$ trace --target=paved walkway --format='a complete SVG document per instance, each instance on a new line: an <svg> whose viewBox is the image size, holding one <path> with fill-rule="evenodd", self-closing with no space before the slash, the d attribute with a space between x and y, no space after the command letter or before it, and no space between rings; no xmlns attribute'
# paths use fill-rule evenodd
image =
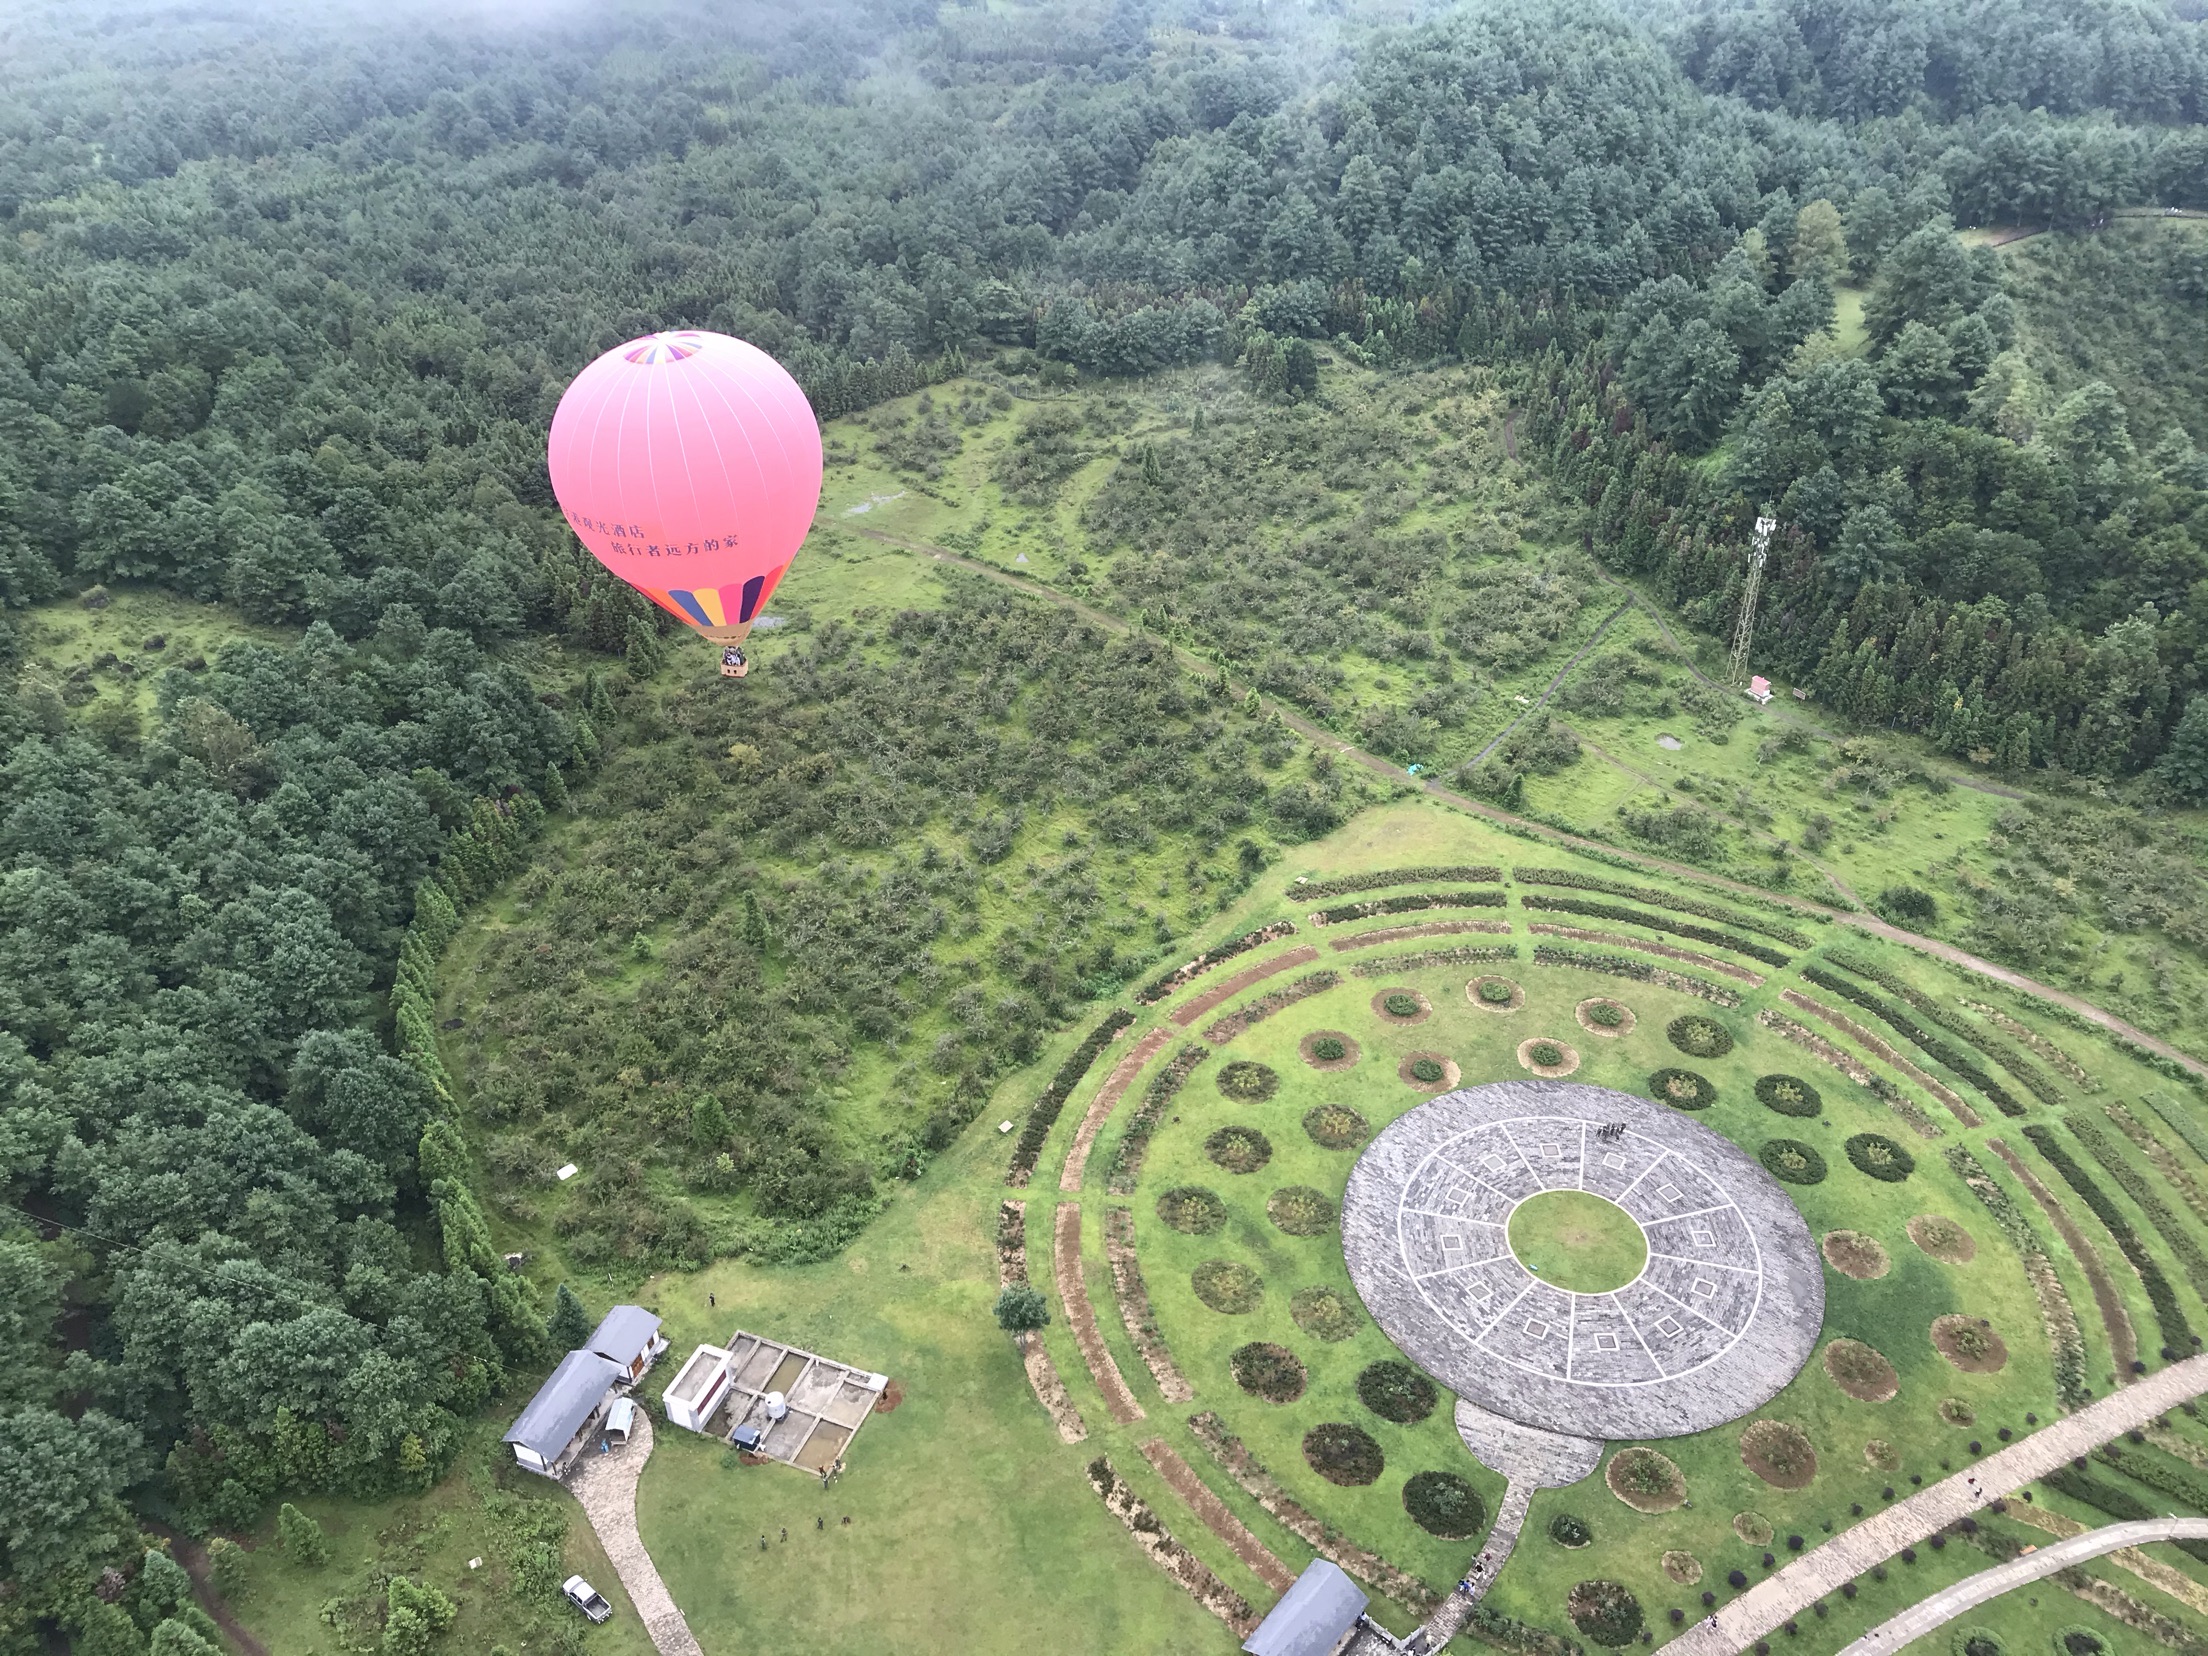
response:
<svg viewBox="0 0 2208 1656"><path fill-rule="evenodd" d="M1663 1647L1674 1656L1734 1656L1889 1557L1986 1506L1993 1499L2025 1485L2208 1390L2208 1353L2159 1370L1906 1499L1869 1517L1787 1565Z"/></svg>
<svg viewBox="0 0 2208 1656"><path fill-rule="evenodd" d="M2089 1559L2150 1542L2178 1539L2208 1539L2208 1518L2166 1518L2104 1525L1992 1568L1939 1591L1843 1648L1838 1656L1883 1656L2002 1594Z"/></svg>
<svg viewBox="0 0 2208 1656"><path fill-rule="evenodd" d="M591 1523L660 1656L703 1656L699 1645L659 1575L641 1539L636 1517L636 1489L654 1443L651 1421L640 1402L629 1444L609 1454L587 1451L564 1481Z"/></svg>

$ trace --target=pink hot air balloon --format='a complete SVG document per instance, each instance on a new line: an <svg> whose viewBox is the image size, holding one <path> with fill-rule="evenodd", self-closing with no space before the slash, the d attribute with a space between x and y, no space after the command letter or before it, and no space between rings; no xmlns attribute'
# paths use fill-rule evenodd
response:
<svg viewBox="0 0 2208 1656"><path fill-rule="evenodd" d="M550 429L548 459L554 493L576 535L606 569L723 647L723 672L740 677L745 667L740 646L806 536L818 504L823 465L818 421L795 379L767 354L741 340L707 331L680 331L644 336L607 352L579 373L558 404Z"/></svg>

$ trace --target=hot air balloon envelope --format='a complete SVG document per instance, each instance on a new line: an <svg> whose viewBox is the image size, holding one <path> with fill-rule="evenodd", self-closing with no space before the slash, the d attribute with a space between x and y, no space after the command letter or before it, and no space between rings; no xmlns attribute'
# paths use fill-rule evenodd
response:
<svg viewBox="0 0 2208 1656"><path fill-rule="evenodd" d="M817 508L823 471L818 421L795 379L766 353L739 339L706 331L651 334L608 351L583 370L564 393L552 420L548 449L550 480L568 522L586 547L609 571L717 643L740 645L802 543Z"/></svg>

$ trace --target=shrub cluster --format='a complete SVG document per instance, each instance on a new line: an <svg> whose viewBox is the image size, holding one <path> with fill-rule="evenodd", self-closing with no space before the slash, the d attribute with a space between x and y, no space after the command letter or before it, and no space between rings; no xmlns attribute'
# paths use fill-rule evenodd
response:
<svg viewBox="0 0 2208 1656"><path fill-rule="evenodd" d="M1017 1187L1028 1182L1049 1132L1071 1094L1103 1049L1122 1031L1134 1022L1133 1012L1117 1008L1090 1033L1060 1067L1027 1118L1011 1158L1006 1184Z"/></svg>
<svg viewBox="0 0 2208 1656"><path fill-rule="evenodd" d="M1627 908L1581 900L1527 895L1520 899L1525 909L1555 912L1632 924L1754 958L1776 967L1789 966L1792 957L1768 946L1690 923Z"/></svg>
<svg viewBox="0 0 2208 1656"><path fill-rule="evenodd" d="M1292 1296L1290 1310L1292 1319L1301 1330L1327 1343L1335 1343L1353 1336L1363 1324L1363 1319L1351 1301L1338 1291L1325 1287L1310 1287L1298 1291Z"/></svg>
<svg viewBox="0 0 2208 1656"><path fill-rule="evenodd" d="M1666 1025L1667 1037L1675 1047L1691 1056L1706 1058L1722 1057L1731 1051L1734 1043L1730 1030L1715 1020L1700 1014L1683 1014Z"/></svg>
<svg viewBox="0 0 2208 1656"><path fill-rule="evenodd" d="M2145 1214L2159 1236L2169 1245L2196 1292L2208 1299L2208 1258L2185 1223L2175 1214L2099 1128L2088 1118L2076 1116L2067 1119L2072 1133Z"/></svg>
<svg viewBox="0 0 2208 1656"><path fill-rule="evenodd" d="M1833 966L1877 984L1896 995L1929 1020L1966 1041L2014 1075L2044 1103L2053 1106L2062 1104L2061 1090L2035 1066L1955 1012L1880 965L1838 950L1827 950L1826 959Z"/></svg>
<svg viewBox="0 0 2208 1656"><path fill-rule="evenodd" d="M1651 1095L1659 1101L1683 1110L1701 1110L1707 1108L1716 1101L1717 1092L1713 1083L1697 1072L1678 1068L1665 1068L1652 1073L1647 1082Z"/></svg>
<svg viewBox="0 0 2208 1656"><path fill-rule="evenodd" d="M1500 908L1505 906L1504 892L1496 891L1463 891L1411 894L1338 906L1317 911L1312 917L1315 924L1324 926L1376 916L1446 908Z"/></svg>
<svg viewBox="0 0 2208 1656"><path fill-rule="evenodd" d="M1815 1087L1800 1078L1782 1074L1773 1074L1760 1077L1754 1087L1756 1097L1769 1108L1785 1116L1805 1119L1817 1117L1821 1111L1821 1096Z"/></svg>
<svg viewBox="0 0 2208 1656"><path fill-rule="evenodd" d="M1190 1274L1192 1288L1199 1300L1212 1310L1229 1315L1243 1314L1255 1309L1263 1295L1262 1279L1248 1266L1238 1262L1214 1259L1199 1263Z"/></svg>
<svg viewBox="0 0 2208 1656"><path fill-rule="evenodd" d="M1398 975L1406 971L1437 967L1483 964L1517 959L1517 947L1512 944L1495 945L1470 945L1421 951L1359 962L1351 967L1353 975L1364 978Z"/></svg>
<svg viewBox="0 0 2208 1656"><path fill-rule="evenodd" d="M2163 1346L2175 1353L2189 1353L2194 1338L2182 1308L2167 1277L2119 1208L2061 1145L2050 1128L2035 1124L2022 1128L2023 1134L2096 1215L2139 1275L2159 1325Z"/></svg>
<svg viewBox="0 0 2208 1656"><path fill-rule="evenodd" d="M1583 1547L1591 1543L1594 1537L1591 1526L1579 1516L1569 1513L1559 1513L1552 1519L1548 1528L1550 1537L1561 1545L1573 1548Z"/></svg>
<svg viewBox="0 0 2208 1656"><path fill-rule="evenodd" d="M1588 1003L1584 1009L1587 1022L1601 1029L1613 1029L1621 1027L1625 1022L1626 1010L1616 1002L1608 1000L1595 1000Z"/></svg>
<svg viewBox="0 0 2208 1656"><path fill-rule="evenodd" d="M1226 1206L1222 1198L1207 1188L1196 1186L1181 1186L1167 1190L1158 1199L1156 1210L1160 1219L1169 1227L1184 1234L1203 1235L1215 1233L1224 1226L1227 1216Z"/></svg>
<svg viewBox="0 0 2208 1656"><path fill-rule="evenodd" d="M1537 944L1532 955L1536 964L1569 967L1607 974L1678 990L1729 1009L1741 1004L1738 992L1687 973L1670 970L1648 961L1612 954L1593 954L1552 944Z"/></svg>
<svg viewBox="0 0 2208 1656"><path fill-rule="evenodd" d="M1528 1060L1535 1067L1550 1068L1562 1064L1565 1058L1564 1048L1553 1041L1541 1040L1533 1043L1528 1049Z"/></svg>
<svg viewBox="0 0 2208 1656"><path fill-rule="evenodd" d="M1325 1193L1310 1186L1294 1185L1275 1190L1267 1200L1267 1215L1273 1225L1287 1235L1305 1237L1327 1234L1337 1222L1336 1203Z"/></svg>
<svg viewBox="0 0 2208 1656"><path fill-rule="evenodd" d="M1880 1181L1897 1183L1906 1179L1914 1172L1914 1158L1902 1145L1883 1135L1865 1132L1848 1137L1843 1147L1850 1162L1859 1171Z"/></svg>
<svg viewBox="0 0 2208 1656"><path fill-rule="evenodd" d="M1332 1063L1339 1062L1347 1056L1347 1046L1341 1038L1334 1036L1323 1036L1312 1041L1311 1055L1321 1062Z"/></svg>
<svg viewBox="0 0 2208 1656"><path fill-rule="evenodd" d="M1369 1365L1359 1373L1356 1389L1361 1401L1382 1418L1397 1424L1410 1424L1423 1420L1432 1413L1438 1402L1438 1394L1432 1382L1420 1371L1408 1363L1397 1360L1383 1360Z"/></svg>
<svg viewBox="0 0 2208 1656"><path fill-rule="evenodd" d="M1464 865L1456 866L1408 867L1337 877L1321 881L1308 881L1288 887L1285 895L1292 899L1321 899L1402 884L1446 882L1470 884L1492 884L1502 880L1502 869L1492 865Z"/></svg>
<svg viewBox="0 0 2208 1656"><path fill-rule="evenodd" d="M1820 1183L1827 1175L1826 1161L1813 1146L1795 1139L1781 1138L1767 1142L1758 1154L1760 1162L1774 1177L1789 1183L1806 1186Z"/></svg>
<svg viewBox="0 0 2208 1656"><path fill-rule="evenodd" d="M2118 1520L2133 1521L2163 1516L2156 1507L2123 1488L2094 1477L2070 1463L2043 1475L2041 1481L2056 1492ZM2208 1541L2180 1540L2169 1543L2200 1562L2208 1563Z"/></svg>
<svg viewBox="0 0 2208 1656"><path fill-rule="evenodd" d="M1925 1030L1897 1008L1850 981L1810 964L1802 967L1802 976L1811 983L1838 995L1878 1017L1934 1059L1968 1081L2008 1117L2025 1115L2025 1107L1984 1069L1959 1050Z"/></svg>
<svg viewBox="0 0 2208 1656"><path fill-rule="evenodd" d="M1412 1060L1409 1066L1411 1075L1424 1084L1442 1081L1447 1073L1442 1063L1432 1058L1422 1056Z"/></svg>
<svg viewBox="0 0 2208 1656"><path fill-rule="evenodd" d="M1277 1090L1280 1078L1277 1072L1266 1065L1252 1060L1236 1060L1222 1067L1215 1078L1218 1089L1225 1097L1238 1102L1253 1103L1267 1101Z"/></svg>
<svg viewBox="0 0 2208 1656"><path fill-rule="evenodd" d="M1476 981L1475 992L1480 1000L1490 1005L1507 1006L1519 995L1519 987L1510 980L1495 976L1485 976Z"/></svg>
<svg viewBox="0 0 2208 1656"><path fill-rule="evenodd" d="M1167 997L1182 986L1226 961L1252 949L1295 933L1296 927L1292 921L1283 920L1245 934L1206 951L1194 960L1151 981L1136 992L1135 999L1141 1004L1152 1004Z"/></svg>
<svg viewBox="0 0 2208 1656"><path fill-rule="evenodd" d="M1645 1616L1639 1600L1624 1584L1607 1580L1589 1580L1574 1584L1567 1597L1567 1611L1576 1629L1592 1642L1606 1648L1622 1648L1640 1638Z"/></svg>
<svg viewBox="0 0 2208 1656"><path fill-rule="evenodd" d="M2142 1483L2202 1512L2208 1512L2208 1477L2189 1464L2157 1448L2146 1446L2119 1445L2112 1443L2096 1451L2097 1457Z"/></svg>
<svg viewBox="0 0 2208 1656"><path fill-rule="evenodd" d="M2042 1317L2052 1350L2052 1368L2058 1394L2066 1410L2082 1407L2093 1395L2087 1383L2085 1355L2074 1312L2046 1250L2022 1212L1966 1146L1950 1146L1943 1155L1951 1170L1980 1201L2024 1263L2040 1301Z"/></svg>
<svg viewBox="0 0 2208 1656"><path fill-rule="evenodd" d="M1204 1152L1214 1163L1231 1173L1248 1174L1259 1170L1271 1160L1272 1148L1266 1135L1254 1128L1237 1124L1219 1127L1204 1140Z"/></svg>
<svg viewBox="0 0 2208 1656"><path fill-rule="evenodd" d="M1813 940L1797 930L1767 918L1743 914L1738 911L1663 890L1603 879L1567 870L1517 867L1511 872L1520 884L1557 886L1592 891L1626 898L1676 912L1688 913L1776 939L1800 950L1814 947Z"/></svg>
<svg viewBox="0 0 2208 1656"><path fill-rule="evenodd" d="M1426 1532L1445 1539L1461 1539L1480 1533L1487 1525L1486 1503L1475 1486L1455 1472L1428 1471L1415 1474L1403 1485L1402 1500L1406 1512L1417 1525Z"/></svg>
<svg viewBox="0 0 2208 1656"><path fill-rule="evenodd" d="M1349 1423L1332 1422L1319 1424L1306 1433L1302 1445L1304 1459L1324 1479L1340 1486L1364 1486L1375 1482L1384 1469L1384 1457L1378 1442L1361 1428Z"/></svg>
<svg viewBox="0 0 2208 1656"><path fill-rule="evenodd" d="M1331 969L1323 969L1299 978L1289 985L1272 991L1234 1012L1212 1023L1204 1031L1205 1038L1215 1044L1223 1044L1279 1011L1301 1000L1339 985L1343 980L1339 973Z"/></svg>
<svg viewBox="0 0 2208 1656"><path fill-rule="evenodd" d="M1383 1000L1383 1008L1389 1016L1397 1018L1416 1018L1423 1009L1417 997L1406 992L1395 992L1386 995Z"/></svg>
<svg viewBox="0 0 2208 1656"><path fill-rule="evenodd" d="M1316 1106L1304 1115L1303 1124L1308 1136L1322 1148L1338 1150L1352 1148L1361 1143L1370 1133L1370 1125L1359 1112L1344 1104L1333 1103Z"/></svg>
<svg viewBox="0 0 2208 1656"><path fill-rule="evenodd" d="M1243 1391L1271 1402L1284 1404L1296 1401L1305 1392L1308 1377L1304 1365L1290 1350L1275 1343L1258 1341L1243 1345L1233 1352L1230 1359L1230 1371L1236 1383Z"/></svg>

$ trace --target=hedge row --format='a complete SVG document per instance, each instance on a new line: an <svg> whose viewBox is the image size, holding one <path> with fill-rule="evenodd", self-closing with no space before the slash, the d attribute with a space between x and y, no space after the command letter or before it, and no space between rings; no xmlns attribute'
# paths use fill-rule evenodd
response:
<svg viewBox="0 0 2208 1656"><path fill-rule="evenodd" d="M1333 897L1400 884L1436 882L1459 882L1469 884L1490 884L1500 882L1504 874L1499 867L1491 865L1405 867L1299 883L1288 888L1286 895L1292 899Z"/></svg>
<svg viewBox="0 0 2208 1656"><path fill-rule="evenodd" d="M1032 1174L1043 1145L1071 1093L1106 1046L1135 1021L1135 1014L1120 1007L1088 1034L1057 1071L1028 1116L1014 1150L1005 1182L1012 1187L1024 1186Z"/></svg>
<svg viewBox="0 0 2208 1656"><path fill-rule="evenodd" d="M1814 941L1799 931L1772 920L1744 915L1737 911L1658 889L1607 880L1567 870L1517 867L1511 872L1519 883L1565 887L1593 891L1643 902L1652 906L1696 915L1776 939L1800 950L1814 947Z"/></svg>
<svg viewBox="0 0 2208 1656"><path fill-rule="evenodd" d="M1297 979L1285 987L1271 991L1207 1026L1203 1032L1205 1039L1216 1045L1222 1045L1277 1012L1301 1000L1337 986L1343 982L1341 974L1331 969L1322 969Z"/></svg>
<svg viewBox="0 0 2208 1656"><path fill-rule="evenodd" d="M2043 1325L2053 1357L2053 1373L2064 1409L2076 1410L2092 1398L2085 1379L2085 1355L2076 1315L2043 1243L2005 1191L1968 1149L1957 1145L1944 1152L1950 1168L1983 1204L2022 1260L2040 1306Z"/></svg>
<svg viewBox="0 0 2208 1656"><path fill-rule="evenodd" d="M2208 1161L2208 1133L2184 1106L2154 1093L2141 1093L2142 1100L2204 1161Z"/></svg>
<svg viewBox="0 0 2208 1656"><path fill-rule="evenodd" d="M1811 983L1839 995L1884 1021L1931 1057L1965 1079L2007 1116L2016 1117L2024 1115L2026 1107L1971 1058L1927 1031L1895 1007L1852 982L1825 971L1813 964L1802 967L1802 976Z"/></svg>
<svg viewBox="0 0 2208 1656"><path fill-rule="evenodd" d="M1460 891L1412 894L1338 906L1317 911L1312 917L1314 924L1324 926L1380 915L1446 908L1500 908L1505 906L1505 894L1499 890L1483 891Z"/></svg>
<svg viewBox="0 0 2208 1656"><path fill-rule="evenodd" d="M1749 956L1779 968L1789 965L1793 958L1765 945L1689 923L1614 905L1571 899L1528 895L1521 898L1522 907L1532 910L1552 911L1633 924Z"/></svg>
<svg viewBox="0 0 2208 1656"><path fill-rule="evenodd" d="M2022 1129L2025 1136L2097 1217L2137 1272L2155 1313L2165 1351L2180 1355L2189 1354L2194 1337L2170 1282L2141 1239L2111 1199L2059 1143L2051 1129L2035 1123Z"/></svg>
<svg viewBox="0 0 2208 1656"><path fill-rule="evenodd" d="M1532 955L1536 965L1564 966L1609 974L1689 993L1725 1008L1736 1008L1741 1004L1738 992L1694 976L1630 957L1608 954L1589 954L1555 945L1537 943Z"/></svg>
<svg viewBox="0 0 2208 1656"><path fill-rule="evenodd" d="M1833 965L1886 988L1937 1025L1962 1038L2013 1075L2046 1105L2059 1106L2064 1098L2058 1086L2032 1064L1970 1022L1886 969L1836 949L1827 949L1825 958Z"/></svg>
<svg viewBox="0 0 2208 1656"><path fill-rule="evenodd" d="M2075 1117L2067 1122L2073 1134L2138 1206L2164 1242L2169 1245L2196 1292L2208 1300L2208 1258L2187 1227L2093 1122Z"/></svg>
<svg viewBox="0 0 2208 1656"><path fill-rule="evenodd" d="M1137 991L1135 998L1140 1004L1152 1004L1166 997L1196 977L1249 950L1295 933L1297 928L1292 921L1283 920L1242 935L1205 952L1192 961L1153 980Z"/></svg>
<svg viewBox="0 0 2208 1656"><path fill-rule="evenodd" d="M1150 1081L1142 1103L1117 1147L1106 1187L1112 1195L1132 1195L1137 1184L1148 1143L1168 1105L1197 1067L1210 1055L1207 1047L1191 1043L1182 1047L1164 1069Z"/></svg>
<svg viewBox="0 0 2208 1656"><path fill-rule="evenodd" d="M2155 1507L2121 1487L2093 1477L2072 1465L2065 1465L2039 1480L2050 1489L2112 1517L2124 1520L2152 1519L2164 1516ZM2208 1562L2208 1542L2194 1540L2171 1543L2198 1561Z"/></svg>
<svg viewBox="0 0 2208 1656"><path fill-rule="evenodd" d="M1351 965L1352 975L1364 978L1393 976L1405 971L1440 966L1486 964L1517 959L1518 950L1514 944L1449 947L1361 961Z"/></svg>
<svg viewBox="0 0 2208 1656"><path fill-rule="evenodd" d="M2134 1479L2204 1513L2208 1513L2208 1478L2189 1464L2157 1448L2110 1443L2096 1451L2097 1458L2116 1467Z"/></svg>

